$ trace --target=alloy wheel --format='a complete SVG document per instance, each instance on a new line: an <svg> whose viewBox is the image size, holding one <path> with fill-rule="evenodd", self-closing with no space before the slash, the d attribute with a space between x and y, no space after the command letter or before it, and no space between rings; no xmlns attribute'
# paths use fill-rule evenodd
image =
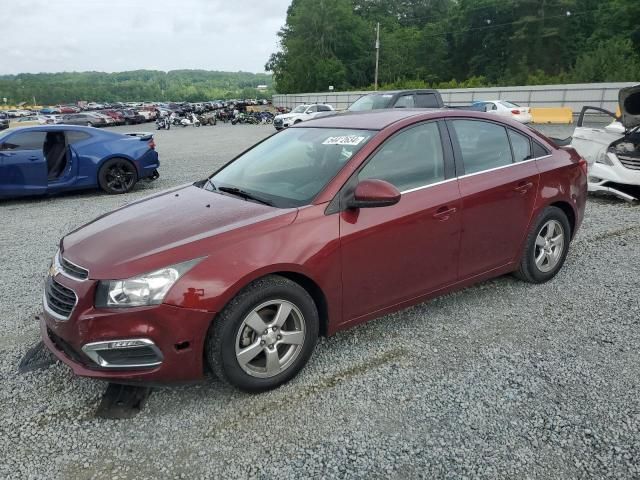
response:
<svg viewBox="0 0 640 480"><path fill-rule="evenodd" d="M541 272L546 273L552 270L557 266L561 259L565 248L565 234L562 225L556 220L552 219L543 224L536 237L534 253L534 260L537 267Z"/></svg>
<svg viewBox="0 0 640 480"><path fill-rule="evenodd" d="M131 164L125 161L122 161L115 163L109 167L106 173L106 184L113 192L126 192L132 187L135 180L135 173Z"/></svg>
<svg viewBox="0 0 640 480"><path fill-rule="evenodd" d="M291 302L284 300L270 300L255 307L244 319L236 335L235 348L236 358L240 367L249 375L259 378L269 378L283 372L292 365L300 353L305 340L306 330L305 320L300 310Z"/></svg>

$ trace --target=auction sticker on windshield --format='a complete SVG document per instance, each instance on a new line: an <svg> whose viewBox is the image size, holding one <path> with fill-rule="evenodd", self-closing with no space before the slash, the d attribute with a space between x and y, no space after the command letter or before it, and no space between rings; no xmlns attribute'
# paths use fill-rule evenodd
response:
<svg viewBox="0 0 640 480"><path fill-rule="evenodd" d="M333 136L335 137L330 137L326 139L323 143L325 145L350 145L355 146L359 144L367 138L363 136Z"/></svg>

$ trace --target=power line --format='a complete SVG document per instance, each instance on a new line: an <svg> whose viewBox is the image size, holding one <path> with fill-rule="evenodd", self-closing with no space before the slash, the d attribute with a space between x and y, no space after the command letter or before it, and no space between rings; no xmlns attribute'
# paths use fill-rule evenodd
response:
<svg viewBox="0 0 640 480"><path fill-rule="evenodd" d="M523 17L513 21L497 24L491 24L484 26L473 27L461 30L443 32L424 35L424 38L429 38L450 35L448 34L465 33L475 31L481 31L508 26L520 23L523 23ZM528 20L528 22L536 22L561 18L564 18L569 20L574 17L583 16L604 9L611 8L614 6L603 6L596 9L586 10L579 12L566 11L564 14L559 15L543 16L533 19ZM419 17L415 17L414 18L419 19Z"/></svg>

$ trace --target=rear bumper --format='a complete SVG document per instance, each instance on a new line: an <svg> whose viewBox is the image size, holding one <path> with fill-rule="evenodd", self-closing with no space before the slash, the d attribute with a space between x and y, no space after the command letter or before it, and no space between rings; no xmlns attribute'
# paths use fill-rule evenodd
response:
<svg viewBox="0 0 640 480"><path fill-rule="evenodd" d="M45 312L41 316L41 335L44 343L58 359L70 367L76 375L115 382L152 384L192 382L202 379L204 374L203 350L207 331L214 314L210 312L187 309L162 304L157 306L123 310L122 312L89 310L66 321L57 321ZM92 347L101 342L124 342L134 339L145 339L158 355L156 361L147 361L145 366L114 366L97 360ZM111 362L115 355L105 356Z"/></svg>
<svg viewBox="0 0 640 480"><path fill-rule="evenodd" d="M154 149L149 149L140 159L138 163L139 178L152 179L158 178L160 173L156 172L160 165L158 153Z"/></svg>

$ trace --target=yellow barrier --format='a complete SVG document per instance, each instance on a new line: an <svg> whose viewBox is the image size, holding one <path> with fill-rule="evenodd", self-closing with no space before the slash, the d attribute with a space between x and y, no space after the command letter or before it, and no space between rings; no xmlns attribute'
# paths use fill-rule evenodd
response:
<svg viewBox="0 0 640 480"><path fill-rule="evenodd" d="M533 123L543 123L566 124L571 124L573 120L573 113L570 107L551 108L535 107L530 110L532 117Z"/></svg>

